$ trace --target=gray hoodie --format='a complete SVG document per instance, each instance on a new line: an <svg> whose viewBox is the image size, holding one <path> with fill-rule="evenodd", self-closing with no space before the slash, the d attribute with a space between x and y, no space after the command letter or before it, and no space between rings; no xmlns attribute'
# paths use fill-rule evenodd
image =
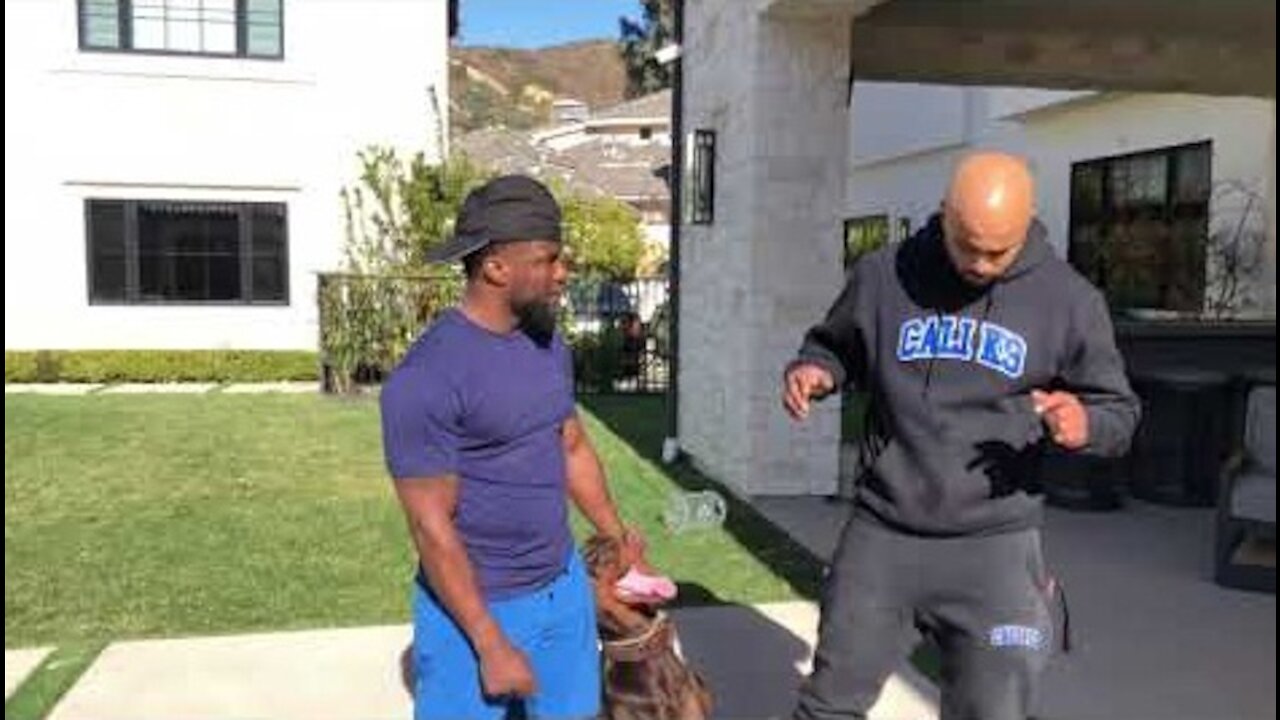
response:
<svg viewBox="0 0 1280 720"><path fill-rule="evenodd" d="M812 362L829 369L838 384L868 393L871 399L862 451L866 469L856 492L856 510L898 530L923 535L990 534L1037 526L1042 516L1038 466L1048 441L1030 396L1032 390L1064 389L1077 394L1087 408L1089 443L1081 452L1112 457L1125 454L1139 417L1139 403L1128 383L1103 295L1052 252L1037 221L1012 267L998 280L984 288L970 285L958 275L943 246L940 218L936 216L911 239L866 255L851 270L847 285L821 324L808 331L796 362Z"/></svg>

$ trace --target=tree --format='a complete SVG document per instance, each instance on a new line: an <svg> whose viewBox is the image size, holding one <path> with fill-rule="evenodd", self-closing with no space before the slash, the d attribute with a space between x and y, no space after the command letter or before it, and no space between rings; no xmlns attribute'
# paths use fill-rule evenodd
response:
<svg viewBox="0 0 1280 720"><path fill-rule="evenodd" d="M410 273L426 270L424 256L427 250L441 243L451 234L457 213L468 193L489 179L492 174L459 155L437 164L429 163L422 153L415 154L407 161L390 148L372 147L360 153L361 172L359 185L343 190L342 197L347 226L346 271L364 273Z"/></svg>
<svg viewBox="0 0 1280 720"><path fill-rule="evenodd" d="M634 211L625 203L610 197L560 194L559 201L562 207L565 242L577 276L618 281L633 280L645 249L639 221Z"/></svg>
<svg viewBox="0 0 1280 720"><path fill-rule="evenodd" d="M619 50L625 64L628 78L627 97L636 97L671 87L672 79L671 66L660 63L655 57L656 52L674 40L674 12L672 0L641 0L643 14L640 19L625 17L619 18L620 28Z"/></svg>
<svg viewBox="0 0 1280 720"><path fill-rule="evenodd" d="M345 256L341 272L322 276L318 286L322 351L326 370L326 386L341 393L355 390L357 382L379 379L395 365L427 322L456 299L462 281L455 270L427 267L424 253L450 236L457 213L467 193L487 179L488 174L459 156L437 164L429 163L421 152L405 159L390 148L372 147L360 153L360 183L341 192L346 221Z"/></svg>
<svg viewBox="0 0 1280 720"><path fill-rule="evenodd" d="M1260 299L1258 295L1264 281L1261 274L1265 261L1266 226L1265 199L1260 192L1242 181L1226 181L1215 186L1213 204L1217 211L1205 241L1207 253L1207 288L1206 309L1210 316L1219 319L1242 316L1259 309Z"/></svg>

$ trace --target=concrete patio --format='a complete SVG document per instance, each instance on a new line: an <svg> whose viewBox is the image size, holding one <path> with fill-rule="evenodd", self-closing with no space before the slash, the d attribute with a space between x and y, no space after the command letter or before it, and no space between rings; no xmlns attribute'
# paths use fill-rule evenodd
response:
<svg viewBox="0 0 1280 720"><path fill-rule="evenodd" d="M1171 508L1133 502L1115 513L1083 513L1049 509L1045 533L1045 549L1049 562L1067 590L1075 644L1071 653L1057 657L1046 675L1039 719L1132 718L1274 718L1276 714L1276 597L1224 589L1210 582L1213 517L1212 510ZM847 512L845 505L816 498L770 498L757 500L757 508L820 556L829 557Z"/></svg>

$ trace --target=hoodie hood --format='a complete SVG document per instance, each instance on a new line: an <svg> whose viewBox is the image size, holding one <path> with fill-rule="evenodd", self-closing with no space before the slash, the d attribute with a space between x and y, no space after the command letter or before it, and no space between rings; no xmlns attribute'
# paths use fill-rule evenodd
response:
<svg viewBox="0 0 1280 720"><path fill-rule="evenodd" d="M1048 260L1054 259L1053 251L1046 239L1047 231L1039 219L1033 219L1029 228L1026 241L1011 266L1000 276L987 285L975 285L969 282L959 273L946 250L941 215L936 213L917 233L903 243L897 252L896 269L899 282L912 298L925 308L945 312L951 312L971 304L994 293L997 286L1009 283L1032 273Z"/></svg>

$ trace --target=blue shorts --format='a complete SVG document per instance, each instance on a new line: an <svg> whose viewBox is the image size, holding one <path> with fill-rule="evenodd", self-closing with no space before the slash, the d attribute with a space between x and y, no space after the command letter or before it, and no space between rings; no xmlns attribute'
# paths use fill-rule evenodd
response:
<svg viewBox="0 0 1280 720"><path fill-rule="evenodd" d="M593 718L599 713L601 693L599 648L592 589L583 562L574 551L565 568L550 584L524 595L487 604L491 614L508 638L530 661L537 686L537 694L520 700L492 700L483 696L477 657L465 635L439 603L419 582L414 582L415 719L420 720L502 719L508 716L538 718Z"/></svg>

